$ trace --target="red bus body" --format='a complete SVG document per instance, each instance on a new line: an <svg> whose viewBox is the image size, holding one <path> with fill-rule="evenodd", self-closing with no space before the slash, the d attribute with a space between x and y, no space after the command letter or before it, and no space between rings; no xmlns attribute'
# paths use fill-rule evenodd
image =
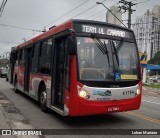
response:
<svg viewBox="0 0 160 138"><path fill-rule="evenodd" d="M41 73L34 73L30 72L28 77L29 83L28 92L25 88L25 79L26 81L25 75L26 67L25 69L26 62L25 58L24 64L20 65L17 60L15 61L12 78L13 78L12 84L16 85L16 88L20 91L25 93L33 98L38 101L40 96L40 92L39 92L43 84L46 89L46 99L47 101L46 106L51 109L64 116L82 116L89 115L104 114L116 112L120 112L139 109L140 108L142 92L142 87L141 74L137 82L134 86L130 87L130 86L126 87L127 83L124 87L109 87L107 86L102 88L98 86L94 87L90 86L87 86L87 84L83 84L83 81L79 81L78 73L77 68L78 63L76 54L72 54L74 55L70 55L70 70L69 89L63 87L63 96L62 101L63 107L59 108L60 107L54 104L55 101L53 95L53 85L57 85L53 83L56 78L52 76L52 73L48 75ZM74 30L74 21L70 20L50 30L45 33L30 40L16 47L16 51L23 49L28 48L32 49L32 46L38 42L40 43L46 39L52 36L60 35L60 39L61 37L60 33L69 30ZM109 96L100 95L101 98L97 98L98 100L90 100L83 98L79 96L79 90L81 89L85 90L91 97L95 97L89 93L96 92L102 90L106 91L110 91L113 96L116 93L122 93L118 95L119 99L116 96L111 99L108 98ZM85 24L89 24L86 20L81 22ZM113 28L118 28L117 26L109 24ZM103 97L106 97L110 100L103 100ZM140 91L137 95L137 88ZM76 35L76 30L71 33L75 33ZM125 28L120 27L121 30ZM56 38L52 38L57 40L58 36ZM88 31L92 31L90 28ZM30 64L30 61L26 61ZM132 93L129 91L135 91ZM125 98L127 96L130 98ZM65 36L69 34L65 34ZM30 54L28 51L28 55ZM131 30L128 31L132 32ZM140 66L139 71L140 73ZM138 56L138 51L137 54Z"/></svg>

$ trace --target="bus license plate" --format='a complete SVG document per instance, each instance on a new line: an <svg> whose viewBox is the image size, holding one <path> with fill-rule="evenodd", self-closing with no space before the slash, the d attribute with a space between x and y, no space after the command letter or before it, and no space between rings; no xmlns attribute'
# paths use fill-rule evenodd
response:
<svg viewBox="0 0 160 138"><path fill-rule="evenodd" d="M115 112L120 110L120 107L119 106L115 106L113 107L108 107L108 112Z"/></svg>

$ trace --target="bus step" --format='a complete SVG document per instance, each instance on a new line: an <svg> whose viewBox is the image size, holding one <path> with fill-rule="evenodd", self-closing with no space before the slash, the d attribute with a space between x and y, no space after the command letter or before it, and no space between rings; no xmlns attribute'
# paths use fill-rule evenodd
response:
<svg viewBox="0 0 160 138"><path fill-rule="evenodd" d="M61 109L57 107L53 106L51 106L51 110L55 111L55 112L59 113L59 114L64 116L64 111Z"/></svg>

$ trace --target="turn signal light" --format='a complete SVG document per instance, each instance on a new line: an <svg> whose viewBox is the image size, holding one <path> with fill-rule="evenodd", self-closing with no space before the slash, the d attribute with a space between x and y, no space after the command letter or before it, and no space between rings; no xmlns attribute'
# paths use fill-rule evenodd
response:
<svg viewBox="0 0 160 138"><path fill-rule="evenodd" d="M137 89L137 92L136 92L138 96L140 93L140 89Z"/></svg>

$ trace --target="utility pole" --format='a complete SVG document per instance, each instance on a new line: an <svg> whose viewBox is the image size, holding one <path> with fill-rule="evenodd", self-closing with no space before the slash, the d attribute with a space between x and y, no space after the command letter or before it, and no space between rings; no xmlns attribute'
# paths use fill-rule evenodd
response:
<svg viewBox="0 0 160 138"><path fill-rule="evenodd" d="M123 22L110 10L106 5L103 4L105 3L100 2L96 2L96 4L100 4L104 6L116 19L121 23L125 26L123 27L126 27L127 28Z"/></svg>
<svg viewBox="0 0 160 138"><path fill-rule="evenodd" d="M124 13L127 11L128 11L128 28L131 29L131 14L135 11L137 10L133 10L132 7L133 6L137 4L135 3L130 2L132 1L129 2L125 0L121 0L118 2L123 4L120 6L119 5L120 10L124 10L123 14Z"/></svg>

